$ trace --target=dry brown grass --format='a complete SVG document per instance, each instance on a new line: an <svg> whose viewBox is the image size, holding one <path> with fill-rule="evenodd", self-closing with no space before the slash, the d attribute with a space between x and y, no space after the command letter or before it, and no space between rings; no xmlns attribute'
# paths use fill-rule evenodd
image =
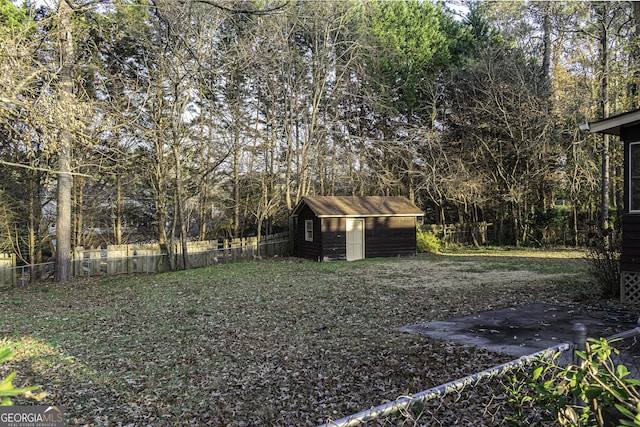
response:
<svg viewBox="0 0 640 427"><path fill-rule="evenodd" d="M481 254L473 257L463 254L319 264L292 259L230 264L204 269L150 276L120 277L11 290L0 295L0 318L6 342L15 346L16 359L0 369L0 376L15 368L19 373L14 386L37 383L50 393L45 403L63 406L71 425L315 425L482 370L510 359L506 356L466 346L395 332L394 327L538 301L565 302L590 294L591 285L582 259L511 253L500 256Z"/></svg>

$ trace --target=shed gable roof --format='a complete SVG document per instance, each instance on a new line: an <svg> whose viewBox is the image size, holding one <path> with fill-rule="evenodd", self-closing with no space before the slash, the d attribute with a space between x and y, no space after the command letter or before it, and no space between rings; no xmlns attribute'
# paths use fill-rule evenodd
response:
<svg viewBox="0 0 640 427"><path fill-rule="evenodd" d="M423 212L417 207L406 197L394 196L317 196L313 197L303 197L294 210L292 215L297 216L305 205L309 207L317 217L363 217L386 216L424 216Z"/></svg>

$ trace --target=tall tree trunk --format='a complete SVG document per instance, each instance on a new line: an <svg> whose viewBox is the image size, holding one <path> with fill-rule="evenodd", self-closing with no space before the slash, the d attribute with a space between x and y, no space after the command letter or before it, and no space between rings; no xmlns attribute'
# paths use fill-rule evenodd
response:
<svg viewBox="0 0 640 427"><path fill-rule="evenodd" d="M286 126L286 153L285 176L285 201L287 208L287 212L290 214L294 207L292 201L292 182L293 146L293 133L294 125L293 127L294 109L292 106L293 102L291 98L287 98Z"/></svg>
<svg viewBox="0 0 640 427"><path fill-rule="evenodd" d="M573 200L572 203L572 231L574 239L573 244L577 247L579 246L580 238L579 240L578 218L579 211L578 207L577 200Z"/></svg>
<svg viewBox="0 0 640 427"><path fill-rule="evenodd" d="M156 211L158 238L159 245L166 245L168 241L166 226L168 217L167 210L167 193L165 172L166 168L164 164L165 160L164 149L163 143L160 139L160 135L155 135L155 152L156 160L154 166L153 178L156 189Z"/></svg>
<svg viewBox="0 0 640 427"><path fill-rule="evenodd" d="M114 237L116 245L122 245L122 180L119 172L116 176L116 196L114 218L113 226L114 230Z"/></svg>
<svg viewBox="0 0 640 427"><path fill-rule="evenodd" d="M629 88L631 103L631 108L636 109L640 104L638 97L638 87L640 84L640 1L632 1L633 15L633 24L634 30L632 36L630 59L632 79Z"/></svg>
<svg viewBox="0 0 640 427"><path fill-rule="evenodd" d="M609 69L608 46L608 25L606 20L609 19L606 6L604 4L599 6L601 31L599 35L599 52L601 94L601 107L602 118L609 118L610 111L609 88ZM608 213L609 205L609 188L610 178L609 155L609 135L603 133L602 138L602 168L601 203L601 230L607 230L609 223L609 217Z"/></svg>
<svg viewBox="0 0 640 427"><path fill-rule="evenodd" d="M176 178L176 213L179 230L179 236L182 253L182 266L185 270L190 268L187 244L187 226L185 217L184 194L185 195L183 177L181 155L178 149L178 144L172 145Z"/></svg>
<svg viewBox="0 0 640 427"><path fill-rule="evenodd" d="M550 80L551 52L552 50L551 41L551 20L549 8L553 6L550 2L548 3L544 2L540 4L543 9L542 25L543 29L543 50L542 73L543 78L545 82L549 82Z"/></svg>
<svg viewBox="0 0 640 427"><path fill-rule="evenodd" d="M198 208L199 210L199 231L198 240L203 242L206 238L207 234L208 204L208 188L206 184L202 185L200 199Z"/></svg>
<svg viewBox="0 0 640 427"><path fill-rule="evenodd" d="M83 236L83 211L83 182L84 178L79 177L75 177L72 184L72 218L73 236L72 241L73 247L82 246Z"/></svg>
<svg viewBox="0 0 640 427"><path fill-rule="evenodd" d="M29 206L29 217L28 240L28 252L31 278L35 280L40 279L39 274L34 265L42 262L42 256L39 245L40 239L42 216L42 202L41 198L42 192L42 183L41 172L35 171L30 179Z"/></svg>
<svg viewBox="0 0 640 427"><path fill-rule="evenodd" d="M59 146L57 172L57 205L56 238L55 277L56 282L68 281L71 276L71 215L72 207L71 203L72 187L71 162L71 152L72 138L70 132L64 128L58 132L59 140ZM60 33L60 48L61 68L59 81L61 102L71 103L73 99L72 65L74 60L74 49L72 37L72 22L71 18L72 10L65 0L60 0L58 10Z"/></svg>
<svg viewBox="0 0 640 427"><path fill-rule="evenodd" d="M609 155L609 134L602 134L602 179L601 202L601 229L606 230L609 225L609 188L610 184Z"/></svg>
<svg viewBox="0 0 640 427"><path fill-rule="evenodd" d="M240 236L241 210L240 211L241 206L240 179L240 142L239 127L238 123L235 123L233 142L233 187L234 194L233 198L234 202L233 229L233 237L236 238Z"/></svg>

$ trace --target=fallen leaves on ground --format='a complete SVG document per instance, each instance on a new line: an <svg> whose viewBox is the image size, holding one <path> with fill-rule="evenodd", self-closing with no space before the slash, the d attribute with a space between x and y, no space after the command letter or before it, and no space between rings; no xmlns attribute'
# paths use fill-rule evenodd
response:
<svg viewBox="0 0 640 427"><path fill-rule="evenodd" d="M588 283L582 261L562 259L520 259L516 267L499 259L428 256L409 259L324 263L301 262L293 260L247 262L152 276L108 277L62 284L44 284L0 293L0 314L5 338L1 342L15 345L15 360L0 367L0 375L17 369L16 385L40 384L49 394L43 403L63 406L69 425L277 425L312 426L459 378L509 360L507 356L461 345L392 331L394 327L538 301L567 302Z"/></svg>

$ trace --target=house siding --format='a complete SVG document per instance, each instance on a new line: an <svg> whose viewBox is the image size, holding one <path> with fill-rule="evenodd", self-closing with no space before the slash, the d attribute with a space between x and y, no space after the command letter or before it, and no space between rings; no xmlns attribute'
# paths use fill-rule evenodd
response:
<svg viewBox="0 0 640 427"><path fill-rule="evenodd" d="M628 127L623 127L621 130L620 139L621 141L630 142L640 141L640 126L632 126Z"/></svg>
<svg viewBox="0 0 640 427"><path fill-rule="evenodd" d="M640 126L630 126L632 127L622 128L620 137L624 145L624 191L623 206L624 212L622 220L622 243L620 259L620 270L624 272L640 272L640 214L636 213L629 213L629 197L630 193L629 170L630 161L629 157L630 143L640 141Z"/></svg>
<svg viewBox="0 0 640 427"><path fill-rule="evenodd" d="M620 262L621 271L640 272L640 215L634 214L623 214L622 231L622 244Z"/></svg>
<svg viewBox="0 0 640 427"><path fill-rule="evenodd" d="M623 114L609 117L599 121L587 124L586 128L595 133L618 135L623 143L624 159L623 163L624 173L624 195L622 224L622 245L620 255L620 291L621 301L635 303L640 301L640 212L630 212L630 197L631 193L630 178L630 147L633 142L640 142L640 123L639 116L640 108Z"/></svg>

